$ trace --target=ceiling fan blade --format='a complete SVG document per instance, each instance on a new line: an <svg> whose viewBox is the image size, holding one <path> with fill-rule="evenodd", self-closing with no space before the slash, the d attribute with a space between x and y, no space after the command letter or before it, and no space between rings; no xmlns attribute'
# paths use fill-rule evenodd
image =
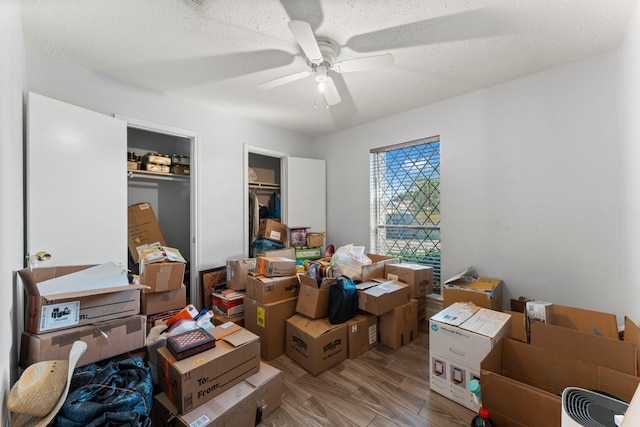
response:
<svg viewBox="0 0 640 427"><path fill-rule="evenodd" d="M290 20L302 20L309 23L313 30L317 30L323 20L323 11L319 0L307 0L303 1L297 0L280 0L280 2L288 16Z"/></svg>
<svg viewBox="0 0 640 427"><path fill-rule="evenodd" d="M358 35L352 37L346 42L346 46L357 52L368 52L410 47L456 41L469 40L493 36L508 33L510 25L506 12L496 7L485 7L458 13L437 17Z"/></svg>
<svg viewBox="0 0 640 427"><path fill-rule="evenodd" d="M257 86L263 89L269 89L273 88L290 83L294 81L302 79L308 77L312 73L309 71L303 71L297 73L281 77L261 83Z"/></svg>
<svg viewBox="0 0 640 427"><path fill-rule="evenodd" d="M294 21L289 22L288 26L305 55L310 62L314 64L319 64L323 62L323 57L314 34L310 26L307 22L294 20Z"/></svg>
<svg viewBox="0 0 640 427"><path fill-rule="evenodd" d="M390 54L379 55L359 58L338 62L333 65L333 70L339 73L373 70L384 69L388 68L394 63L394 57Z"/></svg>
<svg viewBox="0 0 640 427"><path fill-rule="evenodd" d="M336 86L332 78L328 76L326 83L325 91L323 93L325 99L328 105L331 106L335 105L341 102L341 98L338 91Z"/></svg>

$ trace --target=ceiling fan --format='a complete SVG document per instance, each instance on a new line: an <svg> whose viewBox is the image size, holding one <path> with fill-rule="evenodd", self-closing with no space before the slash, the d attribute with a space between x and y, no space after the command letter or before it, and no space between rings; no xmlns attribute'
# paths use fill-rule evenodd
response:
<svg viewBox="0 0 640 427"><path fill-rule="evenodd" d="M309 69L261 83L258 86L264 89L270 89L308 77L313 76L316 83L317 90L323 94L328 106L332 106L341 102L341 97L331 76L330 72L343 73L385 69L391 66L394 61L393 55L389 54L376 55L341 61L337 61L339 50L337 46L328 39L316 38L310 24L304 21L294 20L288 23L289 28L305 56Z"/></svg>

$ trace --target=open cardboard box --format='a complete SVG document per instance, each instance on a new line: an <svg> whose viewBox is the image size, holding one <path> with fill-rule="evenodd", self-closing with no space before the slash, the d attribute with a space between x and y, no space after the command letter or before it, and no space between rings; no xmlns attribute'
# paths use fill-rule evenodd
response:
<svg viewBox="0 0 640 427"><path fill-rule="evenodd" d="M300 274L297 275L300 285L296 307L296 312L300 313L312 319L322 318L328 316L329 306L330 286L335 283L335 278L323 278L319 285L316 280L306 275Z"/></svg>
<svg viewBox="0 0 640 427"><path fill-rule="evenodd" d="M61 266L20 270L18 274L22 281L27 298L25 313L25 331L36 334L96 323L139 314L140 310L140 290L148 288L143 285L132 285L128 283L126 271L111 262L96 266L87 265L77 266Z"/></svg>
<svg viewBox="0 0 640 427"><path fill-rule="evenodd" d="M639 377L600 365L510 339L501 339L481 362L482 403L489 411L492 420L498 426L561 426L562 392L566 387L573 386L608 393L626 402L630 402L640 382Z"/></svg>

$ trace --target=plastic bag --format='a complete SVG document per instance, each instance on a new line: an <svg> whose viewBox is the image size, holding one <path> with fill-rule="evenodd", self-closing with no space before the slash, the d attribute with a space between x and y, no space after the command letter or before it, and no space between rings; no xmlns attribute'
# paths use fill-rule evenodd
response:
<svg viewBox="0 0 640 427"><path fill-rule="evenodd" d="M342 275L346 276L354 280L362 280L362 266L367 265L372 263L371 259L366 256L364 252L364 246L353 246L353 244L348 244L338 248L332 257L330 262L333 273L336 277Z"/></svg>

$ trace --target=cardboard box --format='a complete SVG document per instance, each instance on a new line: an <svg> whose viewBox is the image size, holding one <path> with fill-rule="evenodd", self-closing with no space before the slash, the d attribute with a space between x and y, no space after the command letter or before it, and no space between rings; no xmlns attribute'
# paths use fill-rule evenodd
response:
<svg viewBox="0 0 640 427"><path fill-rule="evenodd" d="M216 339L216 347L178 361L165 346L157 349L158 361L158 380L162 391L166 393L170 400L183 415L213 398L245 378L258 372L260 359L260 338L256 335L234 323L227 323L208 330Z"/></svg>
<svg viewBox="0 0 640 427"><path fill-rule="evenodd" d="M179 289L183 285L185 269L185 264L180 262L162 262L160 263L154 263L146 266L140 280L142 284L143 284L149 287L143 291L144 293L161 292Z"/></svg>
<svg viewBox="0 0 640 427"><path fill-rule="evenodd" d="M212 320L211 321L214 326L218 326L225 323L230 322L236 323L238 325L244 327L244 313L241 315L230 317L220 314L215 314Z"/></svg>
<svg viewBox="0 0 640 427"><path fill-rule="evenodd" d="M444 309L456 302L471 302L477 306L495 310L502 311L503 293L503 283L501 279L483 278L482 277L475 281L470 282L459 280L448 283L442 286Z"/></svg>
<svg viewBox="0 0 640 427"><path fill-rule="evenodd" d="M309 247L324 247L324 242L325 232L308 232L307 235L307 241L306 245Z"/></svg>
<svg viewBox="0 0 640 427"><path fill-rule="evenodd" d="M600 365L577 359L510 339L501 339L481 362L482 404L489 410L492 421L499 426L560 426L562 409L561 394L566 387L573 386L607 393L629 402L640 382L640 378Z"/></svg>
<svg viewBox="0 0 640 427"><path fill-rule="evenodd" d="M143 291L146 293L168 291L180 288L184 281L184 277L186 261L177 249L164 246L160 247L155 246L140 251L140 282L150 288Z"/></svg>
<svg viewBox="0 0 640 427"><path fill-rule="evenodd" d="M416 299L412 299L411 301L392 310L380 316L379 322L380 338L381 343L393 349L397 349L414 340L418 335L418 303Z"/></svg>
<svg viewBox="0 0 640 427"><path fill-rule="evenodd" d="M167 245L165 241L150 203L145 202L129 206L128 209L128 246L131 257L135 263L139 263L138 247L146 245L157 244L164 246Z"/></svg>
<svg viewBox="0 0 640 427"><path fill-rule="evenodd" d="M161 292L147 293L143 293L141 297L141 312L146 315L149 315L161 313L171 310L182 309L187 305L186 290L186 286L182 285L179 289Z"/></svg>
<svg viewBox="0 0 640 427"><path fill-rule="evenodd" d="M363 282L368 281L372 279L381 279L385 278L385 266L388 264L392 264L401 263L399 258L369 253L367 256L372 262L371 264L363 265L361 268L361 279Z"/></svg>
<svg viewBox="0 0 640 427"><path fill-rule="evenodd" d="M614 339L619 339L619 331L615 314L596 311L554 304L551 307L551 319L547 323L592 334L606 337Z"/></svg>
<svg viewBox="0 0 640 427"><path fill-rule="evenodd" d="M534 346L582 360L594 363L634 375L637 371L637 349L636 344L583 332L559 326L533 321L530 326L530 344Z"/></svg>
<svg viewBox="0 0 640 427"><path fill-rule="evenodd" d="M510 315L500 312L479 307L466 303L454 303L430 319L429 347L430 355L430 385L432 390L472 410L478 412L479 406L474 400L473 395L468 389L468 382L473 379L480 379L480 365L483 359L502 337L508 335L510 331ZM486 391L482 382L482 390L483 404Z"/></svg>
<svg viewBox="0 0 640 427"><path fill-rule="evenodd" d="M528 342L527 322L524 313L515 311L505 310L504 312L511 315L512 319L511 324L511 329L510 338L523 342Z"/></svg>
<svg viewBox="0 0 640 427"><path fill-rule="evenodd" d="M425 296L416 299L418 306L417 312L418 316L418 322L425 321L426 317L427 297Z"/></svg>
<svg viewBox="0 0 640 427"><path fill-rule="evenodd" d="M320 318L328 316L329 304L329 295L331 285L335 283L335 278L325 278L321 280L320 285L316 280L299 273L298 278L300 286L297 303L295 311L308 317L314 319Z"/></svg>
<svg viewBox="0 0 640 427"><path fill-rule="evenodd" d="M214 292L212 295L212 308L215 313L230 317L241 315L244 313L244 306L243 304L245 295L245 291L225 290L219 292Z"/></svg>
<svg viewBox="0 0 640 427"><path fill-rule="evenodd" d="M24 369L34 363L49 360L67 360L74 341L80 340L86 342L88 346L85 352L78 362L79 367L130 352L146 347L146 316L140 315L134 315L129 317L42 334L37 335L26 332L22 334L20 354L20 367Z"/></svg>
<svg viewBox="0 0 640 427"><path fill-rule="evenodd" d="M228 260L226 263L226 285L228 289L239 290L245 290L246 286L247 276L255 271L256 263L256 258L248 258L250 259L234 260Z"/></svg>
<svg viewBox="0 0 640 427"><path fill-rule="evenodd" d="M364 312L360 312L355 316L346 322L347 326L348 342L347 358L352 359L362 354L378 345L378 317L369 313Z"/></svg>
<svg viewBox="0 0 640 427"><path fill-rule="evenodd" d="M230 426L239 427L252 427L263 421L281 405L283 391L282 376L281 371L261 361L259 372L248 377L214 398L185 415L180 414L177 409L171 402L165 393L160 393L154 396L154 404L152 408L152 425L162 427L226 427Z"/></svg>
<svg viewBox="0 0 640 427"><path fill-rule="evenodd" d="M281 243L285 243L287 235L287 227L283 224L278 221L271 219L260 219L259 226L258 235L259 237L275 241Z"/></svg>
<svg viewBox="0 0 640 427"><path fill-rule="evenodd" d="M358 294L358 305L361 310L377 315L381 315L409 302L410 300L410 290L408 285L399 282L391 281L374 280L357 284Z"/></svg>
<svg viewBox="0 0 640 427"><path fill-rule="evenodd" d="M285 300L272 303L261 303L246 297L244 302L245 308L244 320L246 328L260 337L260 355L265 360L271 360L285 353L285 323L287 319L295 314L295 310L297 298L292 298Z"/></svg>
<svg viewBox="0 0 640 427"><path fill-rule="evenodd" d="M288 258L280 257L257 257L256 267L254 275L261 275L269 277L284 276L291 276L296 274L296 262Z"/></svg>
<svg viewBox="0 0 640 427"><path fill-rule="evenodd" d="M247 278L246 296L259 302L268 303L280 301L298 296L300 285L296 275L291 276L277 277L255 276L251 276Z"/></svg>
<svg viewBox="0 0 640 427"><path fill-rule="evenodd" d="M286 320L286 338L285 353L292 359L313 375L317 375L346 359L347 355L347 323L331 325L327 318L319 319L311 319L298 313Z"/></svg>
<svg viewBox="0 0 640 427"><path fill-rule="evenodd" d="M296 253L295 248L290 247L290 248L277 249L258 252L254 255L257 257L281 257L290 259L295 260L296 258Z"/></svg>
<svg viewBox="0 0 640 427"><path fill-rule="evenodd" d="M35 334L70 328L140 314L140 290L147 287L142 285L129 285L125 270L118 268L119 273L114 276L102 276L96 281L95 271L104 271L103 266L86 266L66 266L26 269L18 271L26 293L25 330ZM50 288L64 289L86 289L69 292L52 292ZM42 293L39 285L48 290ZM54 282L55 286L46 286ZM111 282L113 286L107 287Z"/></svg>
<svg viewBox="0 0 640 427"><path fill-rule="evenodd" d="M399 263L395 264L387 263L385 266L385 278L389 280L395 280L409 285L411 290L411 298L418 298L425 297L433 292L433 267L412 263Z"/></svg>

